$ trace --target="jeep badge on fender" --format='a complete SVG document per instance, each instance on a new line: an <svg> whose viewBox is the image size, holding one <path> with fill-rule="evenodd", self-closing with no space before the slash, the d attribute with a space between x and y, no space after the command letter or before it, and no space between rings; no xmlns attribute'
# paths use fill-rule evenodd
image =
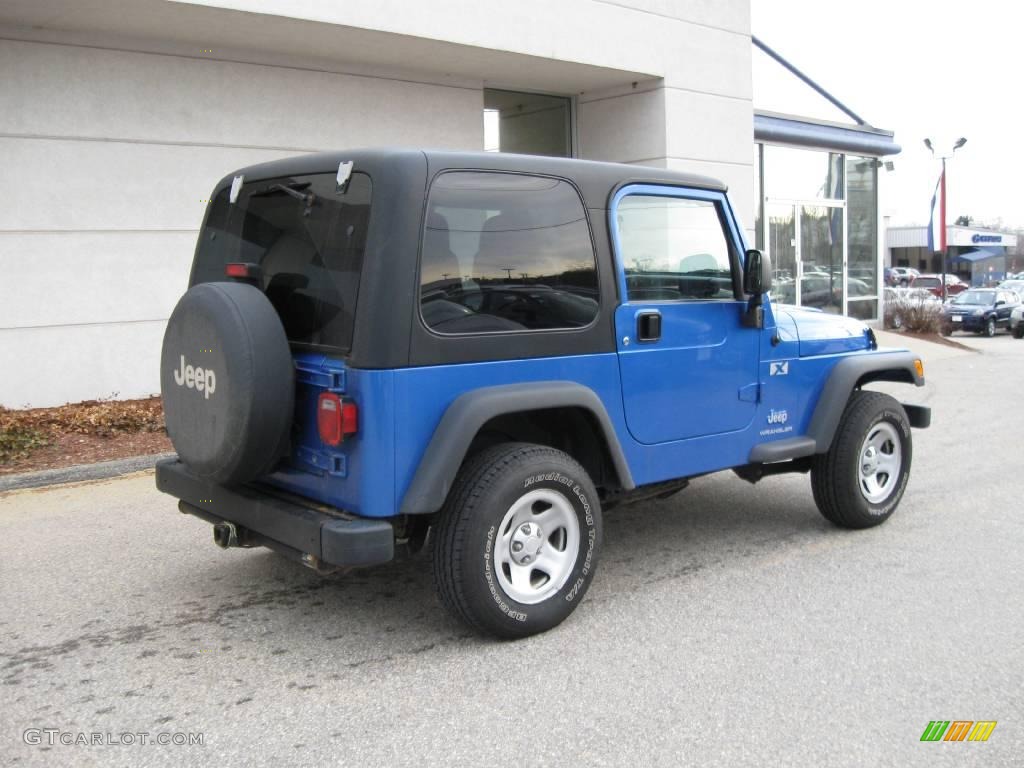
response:
<svg viewBox="0 0 1024 768"><path fill-rule="evenodd" d="M186 365L185 355L180 355L180 368L174 371L174 380L177 385L196 389L199 393L204 393L207 400L216 390L216 376L214 370Z"/></svg>
<svg viewBox="0 0 1024 768"><path fill-rule="evenodd" d="M166 425L178 457L157 463L157 488L179 499L179 509L211 524L219 547L267 547L321 574L380 564L427 547L437 596L453 616L481 633L515 639L552 629L572 614L599 573L604 514L618 505L666 498L702 475L729 469L751 483L779 473L810 474L810 496L822 515L838 528L859 529L879 525L895 512L907 488L913 455L911 427L929 427L931 410L871 389L875 381L924 386L923 363L907 350L881 349L862 321L779 303L772 295L773 271L769 256L745 247L743 228L720 181L666 169L525 155L386 149L300 156L232 171L214 187L195 250L189 285L168 320L160 361ZM601 632L592 616L582 616L577 631ZM202 350L201 360L188 360L182 350ZM325 606L323 621L339 619Z"/></svg>

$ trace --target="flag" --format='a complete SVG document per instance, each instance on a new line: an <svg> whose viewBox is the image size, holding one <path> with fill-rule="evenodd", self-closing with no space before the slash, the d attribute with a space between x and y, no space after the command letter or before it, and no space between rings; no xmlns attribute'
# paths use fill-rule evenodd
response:
<svg viewBox="0 0 1024 768"><path fill-rule="evenodd" d="M945 223L940 213L936 209L941 206L940 191L943 187L944 170L938 180L931 200L930 215L927 236L927 245L929 252L945 251L946 245Z"/></svg>

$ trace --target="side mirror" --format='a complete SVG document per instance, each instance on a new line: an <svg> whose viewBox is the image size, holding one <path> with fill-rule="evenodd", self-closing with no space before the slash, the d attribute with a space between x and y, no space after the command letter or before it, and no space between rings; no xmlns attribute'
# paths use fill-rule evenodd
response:
<svg viewBox="0 0 1024 768"><path fill-rule="evenodd" d="M759 296L770 291L772 287L772 270L770 257L757 250L750 250L746 251L745 267L743 278L743 289L745 294L752 296Z"/></svg>
<svg viewBox="0 0 1024 768"><path fill-rule="evenodd" d="M997 300L995 304L996 307L1002 306L1006 304L1006 302L1002 300Z"/></svg>

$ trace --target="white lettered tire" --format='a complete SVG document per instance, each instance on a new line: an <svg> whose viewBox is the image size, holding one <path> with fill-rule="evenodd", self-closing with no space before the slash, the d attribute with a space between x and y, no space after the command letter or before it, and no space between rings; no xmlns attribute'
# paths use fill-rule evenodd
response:
<svg viewBox="0 0 1024 768"><path fill-rule="evenodd" d="M568 455L551 447L521 443L506 443L487 449L465 463L459 474L433 531L433 567L435 583L440 600L451 613L478 631L502 638L520 638L551 629L568 617L583 598L594 577L602 538L601 512L596 490L585 470Z"/></svg>

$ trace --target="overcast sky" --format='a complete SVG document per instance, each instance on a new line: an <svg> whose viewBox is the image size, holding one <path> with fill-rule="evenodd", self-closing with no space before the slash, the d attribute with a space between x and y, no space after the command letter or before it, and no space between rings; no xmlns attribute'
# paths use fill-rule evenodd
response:
<svg viewBox="0 0 1024 768"><path fill-rule="evenodd" d="M752 0L752 32L871 124L892 131L904 151L894 157L895 171L885 174L882 214L891 216L891 224L927 224L929 203L941 167L922 143L930 136L936 149L949 149L959 136L969 140L947 165L949 224L965 213L980 222L1024 227L1024 96L1021 76L1024 72L1024 11L1016 1L975 0L961 3L917 0L859 0L853 3L822 0ZM754 106L805 114L821 102L808 88L790 86L765 63L755 60ZM850 121L824 103L816 116Z"/></svg>

